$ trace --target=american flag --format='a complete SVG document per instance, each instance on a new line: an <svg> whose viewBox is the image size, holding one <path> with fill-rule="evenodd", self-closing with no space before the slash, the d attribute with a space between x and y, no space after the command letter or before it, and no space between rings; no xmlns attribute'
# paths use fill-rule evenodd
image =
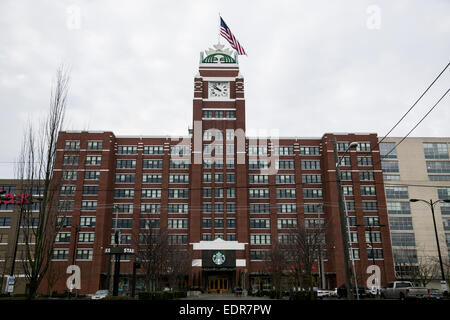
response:
<svg viewBox="0 0 450 320"><path fill-rule="evenodd" d="M238 53L240 55L247 55L244 49L237 40L231 32L231 31L226 24L222 18L220 16L220 34L230 43L231 47L235 49Z"/></svg>

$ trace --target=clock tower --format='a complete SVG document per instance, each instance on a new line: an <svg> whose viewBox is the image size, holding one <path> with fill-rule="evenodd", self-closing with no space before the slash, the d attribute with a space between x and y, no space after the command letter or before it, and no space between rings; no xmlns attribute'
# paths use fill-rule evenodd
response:
<svg viewBox="0 0 450 320"><path fill-rule="evenodd" d="M195 77L193 107L193 135L192 139L193 151L191 166L190 241L193 245L193 272L201 274L204 283L220 278L220 283L238 283L242 281L242 274L248 266L248 216L247 173L245 149L245 115L244 80L239 71L238 55L218 44L200 54L199 72ZM207 249L223 253L223 257L232 257L233 261L227 261L228 270L219 271L205 265L210 262L204 261L202 267L202 255ZM221 267L217 263L214 268Z"/></svg>

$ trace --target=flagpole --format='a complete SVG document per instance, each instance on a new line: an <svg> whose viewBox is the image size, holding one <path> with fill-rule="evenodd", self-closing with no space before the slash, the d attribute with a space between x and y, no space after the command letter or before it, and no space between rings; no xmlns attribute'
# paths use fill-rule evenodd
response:
<svg viewBox="0 0 450 320"><path fill-rule="evenodd" d="M220 44L220 34L221 36L220 32L221 20L220 22L221 18L220 13L219 11L219 28L218 32L219 30L218 37L218 44Z"/></svg>

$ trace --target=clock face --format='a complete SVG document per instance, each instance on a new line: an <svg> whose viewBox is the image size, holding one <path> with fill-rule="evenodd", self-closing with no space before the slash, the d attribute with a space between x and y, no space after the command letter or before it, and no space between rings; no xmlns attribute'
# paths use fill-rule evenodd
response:
<svg viewBox="0 0 450 320"><path fill-rule="evenodd" d="M209 82L208 85L209 97L212 98L228 98L229 96L229 82Z"/></svg>

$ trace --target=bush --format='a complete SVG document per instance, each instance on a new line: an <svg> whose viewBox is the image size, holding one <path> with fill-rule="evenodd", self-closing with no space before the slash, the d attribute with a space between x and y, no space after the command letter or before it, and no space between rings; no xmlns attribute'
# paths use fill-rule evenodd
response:
<svg viewBox="0 0 450 320"><path fill-rule="evenodd" d="M269 297L272 299L281 299L282 294L280 293L282 292L278 292L274 290L273 290L269 292Z"/></svg>

